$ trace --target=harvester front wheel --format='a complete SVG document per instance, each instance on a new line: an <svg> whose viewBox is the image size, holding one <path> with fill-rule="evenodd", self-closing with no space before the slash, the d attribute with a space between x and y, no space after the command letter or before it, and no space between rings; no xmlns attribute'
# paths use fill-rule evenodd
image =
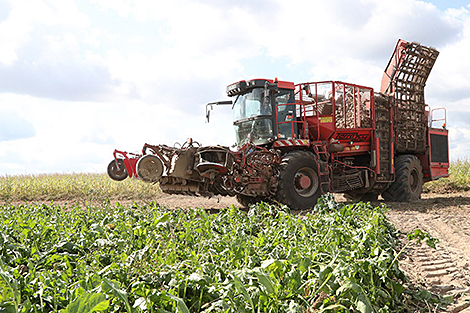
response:
<svg viewBox="0 0 470 313"><path fill-rule="evenodd" d="M252 205L257 203L263 201L263 198L259 196L250 196L244 195L238 194L240 195L236 195L237 200L241 205L242 207L247 208L249 208L251 204Z"/></svg>
<svg viewBox="0 0 470 313"><path fill-rule="evenodd" d="M127 170L126 170L124 162L121 158L116 160L112 160L109 164L107 168L107 172L109 177L114 180L117 181L121 181L127 178L128 176Z"/></svg>
<svg viewBox="0 0 470 313"><path fill-rule="evenodd" d="M379 195L375 193L358 194L350 193L344 193L344 197L348 200L350 201L357 202L361 201L364 202L373 202L378 200L378 197Z"/></svg>
<svg viewBox="0 0 470 313"><path fill-rule="evenodd" d="M421 163L415 155L400 155L395 160L395 181L382 193L382 197L387 201L407 202L420 200L421 196L423 183L423 176Z"/></svg>
<svg viewBox="0 0 470 313"><path fill-rule="evenodd" d="M284 155L280 168L278 187L276 197L277 201L286 205L292 209L298 210L311 209L316 203L321 194L320 181L318 174L318 168L316 156L313 153L305 151L294 151Z"/></svg>

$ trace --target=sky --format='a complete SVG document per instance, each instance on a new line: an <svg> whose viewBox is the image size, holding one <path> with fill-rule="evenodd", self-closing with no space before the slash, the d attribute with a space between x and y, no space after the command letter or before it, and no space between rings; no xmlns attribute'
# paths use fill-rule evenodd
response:
<svg viewBox="0 0 470 313"><path fill-rule="evenodd" d="M256 78L275 78L296 83L329 80L339 80L379 89L383 71L399 38L437 48L441 52L425 88L426 102L433 108L446 107L452 160L470 157L470 31L470 1L452 0L315 0L171 0L0 0L0 175L55 173L105 172L115 149L133 152L140 151L144 143L173 145L190 137L204 145L234 145L235 139L229 107L217 107L211 114L211 123L205 123L205 103L229 99L225 93L226 86L240 80Z"/></svg>

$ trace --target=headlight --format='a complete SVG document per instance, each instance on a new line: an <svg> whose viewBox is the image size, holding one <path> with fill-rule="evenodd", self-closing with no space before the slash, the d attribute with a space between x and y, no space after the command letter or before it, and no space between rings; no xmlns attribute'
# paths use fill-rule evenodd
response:
<svg viewBox="0 0 470 313"><path fill-rule="evenodd" d="M246 81L242 81L238 82L228 86L226 91L228 96L232 96L236 95L245 91L247 87Z"/></svg>

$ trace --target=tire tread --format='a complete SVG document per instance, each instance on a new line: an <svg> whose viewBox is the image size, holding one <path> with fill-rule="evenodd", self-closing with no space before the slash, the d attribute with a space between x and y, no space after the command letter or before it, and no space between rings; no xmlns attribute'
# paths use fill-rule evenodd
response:
<svg viewBox="0 0 470 313"><path fill-rule="evenodd" d="M423 178L422 170L420 162L416 156L412 155L401 155L396 158L395 167L395 172L396 178L394 182L382 193L382 197L387 201L406 202L415 201L420 199L421 194L422 190ZM409 179L408 175L415 166L419 173L418 172L419 185L417 191L415 192L412 191L409 185Z"/></svg>

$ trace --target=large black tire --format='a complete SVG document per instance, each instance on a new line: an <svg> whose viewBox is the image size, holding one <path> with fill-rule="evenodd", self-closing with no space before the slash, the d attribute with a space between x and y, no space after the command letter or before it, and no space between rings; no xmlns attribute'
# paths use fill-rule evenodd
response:
<svg viewBox="0 0 470 313"><path fill-rule="evenodd" d="M267 201L262 198L263 197L257 196L250 196L244 195L238 194L240 195L236 195L237 200L241 205L242 207L247 208L249 208L251 204L252 205L262 201Z"/></svg>
<svg viewBox="0 0 470 313"><path fill-rule="evenodd" d="M293 151L283 156L282 162L280 168L280 176L276 196L276 200L286 205L294 210L301 210L313 208L321 194L320 181L318 174L318 165L316 157L313 153L305 151Z"/></svg>
<svg viewBox="0 0 470 313"><path fill-rule="evenodd" d="M420 200L421 196L423 183L423 176L421 163L415 155L400 155L395 160L395 181L382 193L382 197L387 201L408 202Z"/></svg>
<svg viewBox="0 0 470 313"><path fill-rule="evenodd" d="M355 202L361 202L359 201L366 202L374 202L378 200L378 194L372 193L360 194L348 193L344 193L344 197L348 200Z"/></svg>
<svg viewBox="0 0 470 313"><path fill-rule="evenodd" d="M112 160L109 164L107 168L107 172L109 177L114 180L117 181L121 181L127 178L128 176L127 170L126 170L124 162L122 159L117 159L117 163L116 164L116 160Z"/></svg>

